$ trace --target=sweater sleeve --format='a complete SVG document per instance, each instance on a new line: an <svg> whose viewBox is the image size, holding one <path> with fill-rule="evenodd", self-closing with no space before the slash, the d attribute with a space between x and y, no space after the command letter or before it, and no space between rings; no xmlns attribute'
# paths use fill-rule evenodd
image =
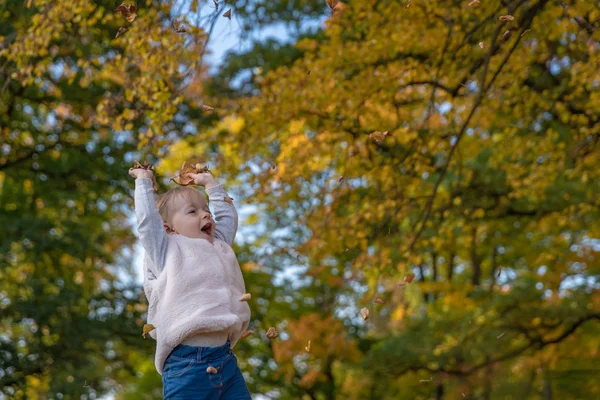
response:
<svg viewBox="0 0 600 400"><path fill-rule="evenodd" d="M145 251L151 262L147 264L150 266L152 274L157 277L163 269L167 250L168 241L166 232L163 226L163 222L155 203L152 180L148 178L137 178L135 181L135 211L138 223L137 227L140 239Z"/></svg>
<svg viewBox="0 0 600 400"><path fill-rule="evenodd" d="M236 235L238 224L238 215L234 205L225 201L225 197L229 197L222 184L217 185L206 189L210 203L213 207L216 226L215 237L226 242L232 247Z"/></svg>

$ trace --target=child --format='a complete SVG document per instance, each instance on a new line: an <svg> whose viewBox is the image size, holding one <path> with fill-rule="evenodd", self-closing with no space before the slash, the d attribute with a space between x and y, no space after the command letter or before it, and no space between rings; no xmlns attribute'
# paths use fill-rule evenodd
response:
<svg viewBox="0 0 600 400"><path fill-rule="evenodd" d="M186 186L173 188L155 199L153 191L153 171L133 167L128 173L135 179L135 208L140 239L145 250L144 265L144 291L149 302L148 321L154 328L149 335L157 341L155 367L162 376L164 399L251 399L249 392L232 349L249 324L250 310L247 302L239 300L245 292L245 285L237 259L231 247L237 230L238 217L235 207L225 200L228 196L224 188L209 172L190 174L196 185L204 187L215 213L214 221L205 198L199 190Z"/></svg>

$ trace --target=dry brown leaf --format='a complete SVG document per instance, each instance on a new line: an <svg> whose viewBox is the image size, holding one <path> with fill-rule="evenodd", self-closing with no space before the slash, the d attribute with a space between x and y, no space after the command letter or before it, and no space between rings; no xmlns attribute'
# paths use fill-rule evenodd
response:
<svg viewBox="0 0 600 400"><path fill-rule="evenodd" d="M225 201L230 204L233 205L233 201L234 199L230 197L226 196L224 197L224 201Z"/></svg>
<svg viewBox="0 0 600 400"><path fill-rule="evenodd" d="M26 6L28 8L32 7L31 6L31 4L32 0L28 0Z"/></svg>
<svg viewBox="0 0 600 400"><path fill-rule="evenodd" d="M499 277L501 273L501 266L499 266L497 276Z"/></svg>
<svg viewBox="0 0 600 400"><path fill-rule="evenodd" d="M199 164L194 165L186 161L185 160L182 166L177 177L170 179L179 185L184 186L190 185L194 181L193 177L189 176L189 174L195 174L207 172L211 172L210 171L207 166L203 166Z"/></svg>
<svg viewBox="0 0 600 400"><path fill-rule="evenodd" d="M230 21L231 19L231 9L229 10L223 14L223 17L225 17L229 19Z"/></svg>
<svg viewBox="0 0 600 400"><path fill-rule="evenodd" d="M344 176L340 176L338 179L338 183L342 181L343 179L344 181Z"/></svg>
<svg viewBox="0 0 600 400"><path fill-rule="evenodd" d="M240 301L249 301L251 299L251 295L250 293L246 293L241 296Z"/></svg>
<svg viewBox="0 0 600 400"><path fill-rule="evenodd" d="M368 308L364 307L360 310L360 314L364 321L366 321L369 317L369 312Z"/></svg>
<svg viewBox="0 0 600 400"><path fill-rule="evenodd" d="M305 346L305 350L308 352L310 352L311 346L311 340L308 340L307 346Z"/></svg>
<svg viewBox="0 0 600 400"><path fill-rule="evenodd" d="M500 339L503 335L504 337L505 332L501 333L498 337L497 335L497 339Z"/></svg>
<svg viewBox="0 0 600 400"><path fill-rule="evenodd" d="M202 105L202 111L213 111L214 109L213 107L206 105Z"/></svg>
<svg viewBox="0 0 600 400"><path fill-rule="evenodd" d="M278 332L276 328L272 327L270 327L267 332L266 334L269 339L274 339L278 337Z"/></svg>
<svg viewBox="0 0 600 400"><path fill-rule="evenodd" d="M373 302L377 304L384 304L385 302L384 300L380 298L376 298Z"/></svg>
<svg viewBox="0 0 600 400"><path fill-rule="evenodd" d="M331 9L336 8L334 7L338 4L339 0L326 0L327 3Z"/></svg>
<svg viewBox="0 0 600 400"><path fill-rule="evenodd" d="M484 42L479 42L479 47L483 49L484 47Z"/></svg>
<svg viewBox="0 0 600 400"><path fill-rule="evenodd" d="M155 329L154 325L150 324L145 324L143 327L143 331L142 335L145 340L146 336L144 336Z"/></svg>
<svg viewBox="0 0 600 400"><path fill-rule="evenodd" d="M415 276L415 274L413 273L411 273L406 276L405 275L404 282L409 283L410 283L414 280Z"/></svg>
<svg viewBox="0 0 600 400"><path fill-rule="evenodd" d="M506 30L503 35L502 38L504 40L506 40L510 34L510 30Z"/></svg>
<svg viewBox="0 0 600 400"><path fill-rule="evenodd" d="M369 138L377 142L378 142L382 141L385 137L389 135L391 133L388 131L381 132L379 131L375 131L369 135Z"/></svg>
<svg viewBox="0 0 600 400"><path fill-rule="evenodd" d="M180 21L174 20L173 21L172 26L177 33L185 33L189 31L183 26L182 26Z"/></svg>
<svg viewBox="0 0 600 400"><path fill-rule="evenodd" d="M408 9L411 3L411 0L408 0L407 5L406 3L405 9Z"/></svg>
<svg viewBox="0 0 600 400"><path fill-rule="evenodd" d="M468 5L469 7L476 6L480 4L480 0L472 0Z"/></svg>
<svg viewBox="0 0 600 400"><path fill-rule="evenodd" d="M501 16L500 15L499 20L504 22L506 21L510 21L514 20L514 16L510 15L503 15L505 16Z"/></svg>
<svg viewBox="0 0 600 400"><path fill-rule="evenodd" d="M254 331L252 330L247 330L241 335L240 339L243 339L251 335Z"/></svg>
<svg viewBox="0 0 600 400"><path fill-rule="evenodd" d="M219 6L217 0L213 0L213 1L215 5L217 13L218 12L218 8Z"/></svg>
<svg viewBox="0 0 600 400"><path fill-rule="evenodd" d="M127 5L124 3L120 4L115 11L119 12L126 20L130 23L134 21L137 15L137 8L135 5L131 4Z"/></svg>
<svg viewBox="0 0 600 400"><path fill-rule="evenodd" d="M128 31L128 28L124 27L120 27L115 37L116 38L118 38Z"/></svg>
<svg viewBox="0 0 600 400"><path fill-rule="evenodd" d="M217 374L218 372L216 368L212 366L210 366L206 369L207 373L213 374Z"/></svg>
<svg viewBox="0 0 600 400"><path fill-rule="evenodd" d="M529 29L527 29L524 31L523 32L520 36L522 37L524 35L531 30Z"/></svg>

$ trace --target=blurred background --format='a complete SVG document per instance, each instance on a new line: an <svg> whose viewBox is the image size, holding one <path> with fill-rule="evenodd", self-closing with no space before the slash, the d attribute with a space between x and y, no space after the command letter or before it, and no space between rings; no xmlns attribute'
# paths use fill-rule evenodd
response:
<svg viewBox="0 0 600 400"><path fill-rule="evenodd" d="M153 362L155 342L141 335L148 303L142 291L141 247L137 242L133 202L134 182L127 172L135 159L155 164L161 192L167 190L183 161L207 163L233 199L241 219L234 247L249 291L253 334L237 343L234 351L255 399L600 399L599 367L600 331L600 179L600 2L592 1L509 0L505 1L359 0L141 0L125 2L127 12L116 11L122 1L0 0L0 399L161 399L162 384ZM270 326L281 334L273 341L265 335Z"/></svg>

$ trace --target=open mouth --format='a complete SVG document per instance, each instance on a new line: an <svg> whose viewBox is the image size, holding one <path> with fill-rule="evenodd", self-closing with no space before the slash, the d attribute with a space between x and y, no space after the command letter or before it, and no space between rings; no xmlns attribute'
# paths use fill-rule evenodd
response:
<svg viewBox="0 0 600 400"><path fill-rule="evenodd" d="M210 223L208 223L204 225L201 230L202 232L208 235L210 235L211 230L212 228L212 224Z"/></svg>

